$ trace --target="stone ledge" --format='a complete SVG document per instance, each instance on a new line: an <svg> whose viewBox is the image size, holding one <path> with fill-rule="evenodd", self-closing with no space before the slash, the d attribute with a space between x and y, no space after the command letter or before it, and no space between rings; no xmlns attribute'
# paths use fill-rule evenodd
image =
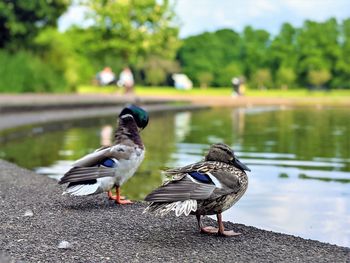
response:
<svg viewBox="0 0 350 263"><path fill-rule="evenodd" d="M253 227L225 222L226 228L241 232L240 236L232 238L209 236L198 233L195 216L183 217L176 218L173 214L162 218L142 213L146 205L140 202L132 205L120 206L109 200L103 194L85 197L70 197L61 195L63 187L58 185L56 181L44 176L39 175L10 163L0 160L0 176L1 208L0 227L1 231L0 246L2 252L14 261L35 262L218 262L349 262L350 256L350 248L346 248L283 234L258 229ZM69 249L59 249L58 244L62 241L67 241L73 246ZM24 217L26 210L31 210L34 216ZM206 224L216 224L212 219L206 219Z"/></svg>

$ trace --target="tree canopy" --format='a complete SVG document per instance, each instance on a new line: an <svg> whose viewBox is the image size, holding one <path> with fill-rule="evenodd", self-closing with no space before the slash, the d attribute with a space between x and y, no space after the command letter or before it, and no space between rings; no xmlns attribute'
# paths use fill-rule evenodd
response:
<svg viewBox="0 0 350 263"><path fill-rule="evenodd" d="M271 36L266 30L257 30L247 25L241 34L230 29L225 29L210 33L204 33L184 39L183 46L179 49L177 57L184 72L188 74L197 85L201 85L201 77L205 72L214 76L208 85L219 86L229 86L231 77L242 76L247 80L250 87L257 88L325 87L336 88L350 88L350 65L349 61L350 49L350 19L346 19L340 24L333 18L323 22L305 21L302 27L296 28L288 23L282 25L280 31L276 36Z"/></svg>
<svg viewBox="0 0 350 263"><path fill-rule="evenodd" d="M57 20L71 4L73 0L5 0L0 2L0 81L0 91L14 91L18 92L35 91L73 91L78 85L91 83L96 73L106 66L111 67L116 74L126 65L132 68L137 84L150 85L172 85L171 73L186 73L196 86L206 87L211 86L217 87L230 86L232 77L244 79L249 88L269 89L274 88L286 89L299 87L310 88L350 88L350 18L341 21L331 18L323 22L307 21L299 28L287 23L283 24L275 36L264 30L246 26L241 33L230 29L221 29L214 32L206 32L183 39L179 38L180 24L175 12L173 0L82 0L77 3L86 7L88 24L72 26L64 32L59 32L57 28Z"/></svg>
<svg viewBox="0 0 350 263"><path fill-rule="evenodd" d="M14 50L21 47L26 48L32 44L31 42L40 31L49 26L56 26L58 17L60 17L66 10L71 0L38 0L34 1L22 0L4 0L0 2L0 48L6 48Z"/></svg>

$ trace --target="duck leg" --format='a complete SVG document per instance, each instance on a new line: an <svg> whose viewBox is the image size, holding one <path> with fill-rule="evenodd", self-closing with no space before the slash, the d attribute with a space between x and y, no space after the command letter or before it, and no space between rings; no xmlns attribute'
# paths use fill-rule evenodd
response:
<svg viewBox="0 0 350 263"><path fill-rule="evenodd" d="M217 215L217 220L219 228L219 231L217 233L221 236L236 236L242 234L240 233L235 232L232 230L229 231L224 229L224 226L222 220L222 214L220 213L218 214Z"/></svg>
<svg viewBox="0 0 350 263"><path fill-rule="evenodd" d="M117 198L117 197L115 194L114 196L111 190L109 191L108 192L108 198L111 200L116 200ZM120 199L123 200L127 199L126 198L125 196L121 195L120 194Z"/></svg>
<svg viewBox="0 0 350 263"><path fill-rule="evenodd" d="M116 188L116 196L113 196L111 192L112 191L108 191L108 197L113 200L115 200L117 204L132 204L132 201L125 199L125 197L120 195L120 189L117 185Z"/></svg>
<svg viewBox="0 0 350 263"><path fill-rule="evenodd" d="M196 215L197 220L200 233L213 234L219 233L218 232L218 228L213 227L209 226L204 227L201 221L201 217L200 215Z"/></svg>

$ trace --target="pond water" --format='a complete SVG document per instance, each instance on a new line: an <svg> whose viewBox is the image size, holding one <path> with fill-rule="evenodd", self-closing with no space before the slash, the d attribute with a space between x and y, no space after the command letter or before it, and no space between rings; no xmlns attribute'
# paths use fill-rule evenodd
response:
<svg viewBox="0 0 350 263"><path fill-rule="evenodd" d="M163 179L159 170L169 167L181 166L201 160L209 145L218 142L224 142L232 146L240 160L250 168L248 191L236 205L224 213L224 220L253 226L264 229L276 231L350 247L350 110L340 108L308 108L298 109L265 107L258 108L216 109L190 112L166 113L151 116L150 125L141 133L147 149L145 160L136 174L122 187L122 191L128 198L140 200L153 189L160 185ZM35 126L17 131L18 138L12 138L14 133L3 133L0 142L0 157L54 178L58 178L66 172L74 160L108 142L111 129L115 127L115 117L107 117L94 120L55 124L50 126Z"/></svg>

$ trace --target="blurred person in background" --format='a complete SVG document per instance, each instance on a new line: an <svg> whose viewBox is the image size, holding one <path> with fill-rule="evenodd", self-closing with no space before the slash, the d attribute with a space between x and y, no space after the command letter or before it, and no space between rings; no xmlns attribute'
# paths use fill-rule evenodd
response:
<svg viewBox="0 0 350 263"><path fill-rule="evenodd" d="M102 71L98 73L96 77L97 81L100 86L104 86L111 85L116 83L116 77L111 68L109 67L105 67Z"/></svg>
<svg viewBox="0 0 350 263"><path fill-rule="evenodd" d="M133 90L134 88L134 78L132 72L129 67L125 67L120 74L118 83L118 86L124 87L125 89L125 94L130 94L134 92Z"/></svg>

